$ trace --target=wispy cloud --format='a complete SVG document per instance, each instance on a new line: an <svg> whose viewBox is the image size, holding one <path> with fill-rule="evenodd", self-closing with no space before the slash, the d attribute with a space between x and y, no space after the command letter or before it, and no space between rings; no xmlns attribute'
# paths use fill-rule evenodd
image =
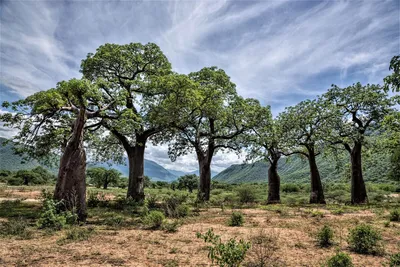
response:
<svg viewBox="0 0 400 267"><path fill-rule="evenodd" d="M154 42L158 44L170 60L175 70L184 73L195 71L205 66L216 65L226 70L238 87L239 93L247 97L255 97L265 104L271 104L275 115L286 106L322 93L333 83L344 86L357 81L379 83L388 72L388 63L393 55L400 53L400 2L395 0L343 1L283 1L77 1L71 2L49 1L2 1L0 12L0 89L9 91L0 95L13 96L13 92L23 97L38 91L54 87L57 81L81 76L79 69L81 59L104 43ZM149 147L147 155L170 167L165 147ZM234 154L221 154L214 160L214 164L224 165L238 161ZM196 160L193 154L178 160L177 164L196 168Z"/></svg>

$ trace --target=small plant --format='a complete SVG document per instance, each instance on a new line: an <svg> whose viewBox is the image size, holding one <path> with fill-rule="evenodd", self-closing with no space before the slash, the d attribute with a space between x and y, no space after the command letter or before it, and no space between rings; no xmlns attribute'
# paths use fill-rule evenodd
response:
<svg viewBox="0 0 400 267"><path fill-rule="evenodd" d="M390 221L394 221L396 222L400 221L400 209L396 209L390 212Z"/></svg>
<svg viewBox="0 0 400 267"><path fill-rule="evenodd" d="M330 258L327 262L327 267L352 267L354 266L352 262L351 257L347 254L343 252L338 252L337 254Z"/></svg>
<svg viewBox="0 0 400 267"><path fill-rule="evenodd" d="M240 266L241 262L245 259L245 255L251 246L251 242L246 242L240 239L238 243L235 239L231 239L225 243L222 242L220 236L215 234L212 229L209 229L206 234L196 233L197 238L203 239L207 243L212 244L206 248L209 250L208 257L211 259L212 263L216 262L220 267L233 267Z"/></svg>
<svg viewBox="0 0 400 267"><path fill-rule="evenodd" d="M400 265L400 253L396 253L396 254L391 255L389 265L391 267L399 267Z"/></svg>
<svg viewBox="0 0 400 267"><path fill-rule="evenodd" d="M0 223L0 236L5 236L3 237L12 236L16 236L21 239L31 239L33 235L33 232L28 229L28 226L26 221L21 218L17 218L19 219L13 219L9 221Z"/></svg>
<svg viewBox="0 0 400 267"><path fill-rule="evenodd" d="M332 240L333 236L333 231L329 226L325 225L317 234L317 242L320 247L329 247L333 244Z"/></svg>
<svg viewBox="0 0 400 267"><path fill-rule="evenodd" d="M119 227L123 225L125 221L125 218L122 216L117 216L119 215L115 216L114 216L106 218L104 221L105 224L112 227Z"/></svg>
<svg viewBox="0 0 400 267"><path fill-rule="evenodd" d="M381 234L371 226L365 224L361 224L350 230L349 238L348 242L351 250L357 253L364 254L375 254L380 253L379 248L379 244L382 239Z"/></svg>
<svg viewBox="0 0 400 267"><path fill-rule="evenodd" d="M163 213L159 211L150 211L142 220L143 224L147 227L151 229L159 229L162 225L165 219L165 217Z"/></svg>
<svg viewBox="0 0 400 267"><path fill-rule="evenodd" d="M322 218L324 217L324 213L320 211L316 211L318 210L314 211L314 210L312 211L311 212L311 217Z"/></svg>
<svg viewBox="0 0 400 267"><path fill-rule="evenodd" d="M42 229L44 228L48 228L56 230L59 230L63 228L66 224L66 218L63 214L59 214L58 215L55 201L51 199L45 199L43 205L42 212L38 221L37 222L37 226Z"/></svg>
<svg viewBox="0 0 400 267"><path fill-rule="evenodd" d="M246 186L245 187L241 187L237 192L239 199L240 202L243 203L250 203L255 202L256 199L254 190L250 187Z"/></svg>
<svg viewBox="0 0 400 267"><path fill-rule="evenodd" d="M163 208L164 212L167 217L176 218L180 218L188 216L189 212L189 208L188 206L183 204L186 200L186 196L173 195L164 199Z"/></svg>
<svg viewBox="0 0 400 267"><path fill-rule="evenodd" d="M145 201L145 205L149 210L153 210L157 208L157 196L153 195L148 195L150 196L147 196Z"/></svg>
<svg viewBox="0 0 400 267"><path fill-rule="evenodd" d="M163 224L163 228L166 232L170 233L174 233L177 232L180 225L179 221L176 220L171 222L166 222Z"/></svg>
<svg viewBox="0 0 400 267"><path fill-rule="evenodd" d="M231 215L230 219L228 224L230 225L228 226L242 226L244 223L244 218L242 213L238 212L233 212Z"/></svg>
<svg viewBox="0 0 400 267"><path fill-rule="evenodd" d="M387 227L385 228L390 227L390 221L386 221L385 223L384 221L384 227Z"/></svg>
<svg viewBox="0 0 400 267"><path fill-rule="evenodd" d="M251 257L252 261L245 265L251 267L284 266L279 257L275 255L277 250L279 249L278 244L278 236L277 232L273 231L274 232L267 233L262 229L258 234L251 239L252 245L250 252Z"/></svg>
<svg viewBox="0 0 400 267"><path fill-rule="evenodd" d="M70 242L75 242L88 240L95 232L94 228L91 227L87 228L74 227L66 231L65 236L56 242L60 245Z"/></svg>
<svg viewBox="0 0 400 267"><path fill-rule="evenodd" d="M337 208L339 209L332 210L331 213L335 215L342 215L344 212L345 211L341 208Z"/></svg>

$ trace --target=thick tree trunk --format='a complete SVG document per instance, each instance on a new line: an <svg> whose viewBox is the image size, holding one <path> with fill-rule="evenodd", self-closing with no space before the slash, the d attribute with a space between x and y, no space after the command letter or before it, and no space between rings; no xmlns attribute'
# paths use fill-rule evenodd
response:
<svg viewBox="0 0 400 267"><path fill-rule="evenodd" d="M66 146L60 161L60 165L57 182L54 194L55 200L63 201L65 209L72 210L76 209L79 221L85 221L87 216L86 209L86 183L85 179L86 165L86 154L83 145L83 140L84 126L86 122L86 111L82 108L79 112L78 116L74 123L74 127L72 135Z"/></svg>
<svg viewBox="0 0 400 267"><path fill-rule="evenodd" d="M351 152L351 204L364 204L368 202L365 184L362 173L362 155L361 157L362 149L362 144L357 142L356 142Z"/></svg>
<svg viewBox="0 0 400 267"><path fill-rule="evenodd" d="M210 197L211 183L211 161L206 158L208 157L199 157L198 155L199 169L200 177L198 195L198 200L203 201L209 201Z"/></svg>
<svg viewBox="0 0 400 267"><path fill-rule="evenodd" d="M144 162L145 144L146 140L142 140L141 145L137 145L131 148L131 150L127 151L129 164L129 180L127 196L128 198L131 197L136 201L140 202L144 201L145 197L144 190Z"/></svg>
<svg viewBox="0 0 400 267"><path fill-rule="evenodd" d="M278 162L280 157L278 156L279 157L274 157L270 162L270 166L268 172L268 199L267 203L270 204L280 203L280 178L277 171Z"/></svg>
<svg viewBox="0 0 400 267"><path fill-rule="evenodd" d="M321 180L318 168L316 163L316 159L315 154L313 149L309 149L309 155L308 157L310 169L311 179L311 187L310 200L310 204L326 204L324 197L323 189Z"/></svg>

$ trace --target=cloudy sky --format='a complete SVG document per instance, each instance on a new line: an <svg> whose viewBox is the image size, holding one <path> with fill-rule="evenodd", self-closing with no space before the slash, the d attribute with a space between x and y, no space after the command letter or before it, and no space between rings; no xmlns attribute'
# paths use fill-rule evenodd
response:
<svg viewBox="0 0 400 267"><path fill-rule="evenodd" d="M343 87L358 81L365 83L381 83L384 76L388 74L388 64L392 56L400 53L400 1L369 0L365 1L266 1L103 1L0 1L0 100L15 100L52 87L59 81L81 76L79 69L81 59L104 43L154 42L159 45L169 59L175 71L185 73L198 70L205 66L217 66L224 69L236 84L240 95L257 98L264 104L270 104L275 115L285 107L322 93L333 83ZM147 147L147 158L155 161L166 167L181 170L195 170L198 163L193 155L183 157L173 164L168 159L166 147ZM234 163L243 162L234 154L218 154L214 160L214 170L219 171ZM9 137L12 132L7 129L0 129L0 136Z"/></svg>

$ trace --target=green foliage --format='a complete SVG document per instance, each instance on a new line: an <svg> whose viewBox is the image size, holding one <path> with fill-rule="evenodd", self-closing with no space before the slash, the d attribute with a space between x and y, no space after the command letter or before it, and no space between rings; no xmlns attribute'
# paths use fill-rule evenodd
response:
<svg viewBox="0 0 400 267"><path fill-rule="evenodd" d="M390 221L399 221L400 223L400 209L395 209L391 211L390 214Z"/></svg>
<svg viewBox="0 0 400 267"><path fill-rule="evenodd" d="M33 234L33 233L28 227L27 221L20 217L18 218L8 220L10 221L0 222L0 236L7 237L11 236L15 236L21 239L28 239L32 238Z"/></svg>
<svg viewBox="0 0 400 267"><path fill-rule="evenodd" d="M390 258L389 266L392 267L399 267L400 265L400 253L398 253L391 255Z"/></svg>
<svg viewBox="0 0 400 267"><path fill-rule="evenodd" d="M251 248L251 243L244 241L241 238L238 243L235 239L231 239L225 243L222 242L220 236L215 234L212 229L209 229L206 234L196 233L197 238L203 239L206 243L210 243L210 246L207 247L209 252L207 256L211 259L212 263L216 262L220 267L238 267L245 258L247 251Z"/></svg>
<svg viewBox="0 0 400 267"><path fill-rule="evenodd" d="M244 223L244 217L242 213L238 212L233 212L231 215L230 219L228 223L229 226L242 226Z"/></svg>
<svg viewBox="0 0 400 267"><path fill-rule="evenodd" d="M357 253L362 254L376 254L381 252L380 250L381 248L379 243L382 239L381 234L371 226L365 224L361 224L350 230L348 242L351 250Z"/></svg>
<svg viewBox="0 0 400 267"><path fill-rule="evenodd" d="M163 209L166 216L174 218L186 217L189 213L189 208L187 205L183 204L186 200L188 196L182 195L171 195L171 196L164 198Z"/></svg>
<svg viewBox="0 0 400 267"><path fill-rule="evenodd" d="M333 240L333 231L329 226L325 225L317 234L317 242L320 247L330 247L333 243L332 238Z"/></svg>
<svg viewBox="0 0 400 267"><path fill-rule="evenodd" d="M337 253L327 261L327 267L352 267L354 266L352 262L351 257L347 254L343 252L339 252Z"/></svg>
<svg viewBox="0 0 400 267"><path fill-rule="evenodd" d="M300 187L296 184L289 184L285 183L287 184L282 184L281 189L282 192L289 193L298 192L300 191Z"/></svg>
<svg viewBox="0 0 400 267"><path fill-rule="evenodd" d="M255 202L256 198L255 194L254 189L248 186L242 186L237 190L237 194L241 203L248 203Z"/></svg>
<svg viewBox="0 0 400 267"><path fill-rule="evenodd" d="M162 226L165 219L165 217L163 213L159 211L150 211L149 213L142 218L142 223L147 227L145 228L154 229L158 229Z"/></svg>
<svg viewBox="0 0 400 267"><path fill-rule="evenodd" d="M180 225L180 222L177 220L175 220L171 222L164 222L164 224L162 226L165 231L169 233L173 233L177 232Z"/></svg>
<svg viewBox="0 0 400 267"><path fill-rule="evenodd" d="M91 183L92 183L98 188L103 187L103 189L107 189L108 185L111 184L115 186L118 186L118 182L120 181L120 175L121 175L119 171L115 169L107 169L103 167L94 167L96 168L91 168L87 170L87 175L89 178Z"/></svg>
<svg viewBox="0 0 400 267"><path fill-rule="evenodd" d="M84 241L89 239L95 232L94 228L91 227L87 228L78 227L74 227L70 229L69 229L66 231L64 240L69 241Z"/></svg>
<svg viewBox="0 0 400 267"><path fill-rule="evenodd" d="M124 224L125 220L126 219L122 216L116 215L117 216L112 216L105 219L104 222L107 225L115 228L118 227L119 227Z"/></svg>
<svg viewBox="0 0 400 267"><path fill-rule="evenodd" d="M400 90L400 55L397 55L392 58L390 63L389 70L393 70L393 73L384 78L385 90L388 91L390 87L392 88L393 92L395 91L399 92Z"/></svg>
<svg viewBox="0 0 400 267"><path fill-rule="evenodd" d="M43 205L42 211L39 219L37 222L37 226L42 229L44 228L48 228L56 230L59 230L63 228L66 224L66 217L62 214L57 213L57 203L53 202L55 201L51 199L45 199Z"/></svg>
<svg viewBox="0 0 400 267"><path fill-rule="evenodd" d="M197 175L193 174L189 175L186 175L179 177L177 181L178 183L177 188L181 190L183 189L187 189L190 193L192 193L194 189L198 188L199 182L199 178Z"/></svg>

